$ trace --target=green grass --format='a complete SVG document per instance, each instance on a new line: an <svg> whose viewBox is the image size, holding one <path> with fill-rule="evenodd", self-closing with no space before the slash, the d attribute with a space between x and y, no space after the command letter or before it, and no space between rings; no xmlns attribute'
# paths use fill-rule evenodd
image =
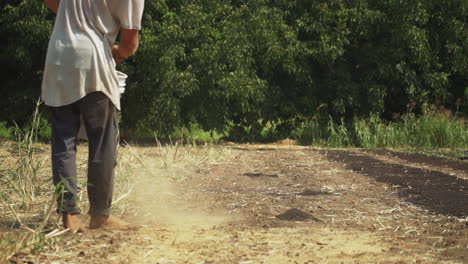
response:
<svg viewBox="0 0 468 264"><path fill-rule="evenodd" d="M419 117L412 114L407 114L399 122L386 122L375 115L365 119L356 119L349 123L336 123L330 120L326 125L316 120L312 120L303 124L293 132L293 137L300 141L303 145L312 145L330 147L348 147L381 148L385 147L394 148L410 148L433 149L440 148L463 149L468 148L468 131L464 124L459 120L454 119L435 114L429 114Z"/></svg>
<svg viewBox="0 0 468 264"><path fill-rule="evenodd" d="M191 143L217 143L221 139L223 135L214 131L208 131L204 130L197 124L192 124L188 127L184 126L175 128L173 132L169 134L161 134L147 128L143 129L135 128L129 129L127 128L121 129L121 138L126 141L136 143L140 142L147 143L154 143L156 137L159 140L173 144L176 142Z"/></svg>
<svg viewBox="0 0 468 264"><path fill-rule="evenodd" d="M11 139L13 136L13 129L9 127L7 127L6 122L0 122L0 139Z"/></svg>
<svg viewBox="0 0 468 264"><path fill-rule="evenodd" d="M375 115L365 119L355 119L350 122L337 122L331 119L326 120L318 118L301 123L276 122L267 122L265 126L259 122L249 127L241 127L232 125L226 128L226 133L218 133L214 131L206 131L196 124L185 127L176 128L170 135L155 135L165 142L218 143L222 138L237 142L272 142L289 137L298 140L301 144L328 147L394 148L439 149L437 148L468 149L468 130L465 124L459 119L449 118L433 112L420 116L409 114L405 115L397 121L388 122ZM51 134L51 127L47 120L42 117L40 113L36 112L35 117L22 128L7 127L5 122L0 122L0 139L10 139L27 136L30 131L34 131L34 140L49 142ZM153 142L155 136L154 131L148 130L143 131L135 130L126 135L124 130L124 139L128 141L140 140Z"/></svg>
<svg viewBox="0 0 468 264"><path fill-rule="evenodd" d="M344 147L379 148L412 148L429 150L443 148L463 150L468 148L468 130L462 120L453 118L448 118L435 112L420 116L409 114L405 115L396 121L386 121L375 115L364 119L356 119L346 122L337 122L331 119L319 118L300 123L296 122L267 122L265 126L259 122L248 127L230 125L224 134L204 130L194 123L188 128L184 127L178 128L168 136L155 135L161 140L173 142L187 142L191 143L210 142L215 143L225 139L236 142L273 142L289 137L297 140L303 145L308 145L339 148ZM132 140L146 138L153 142L155 134L149 130L130 135Z"/></svg>
<svg viewBox="0 0 468 264"><path fill-rule="evenodd" d="M25 124L23 127L15 127L7 126L7 122L0 122L0 140L12 140L22 136L30 132L30 131L34 131L35 135L35 141L49 142L52 133L52 129L50 124L48 120L38 111L35 114L36 116Z"/></svg>
<svg viewBox="0 0 468 264"><path fill-rule="evenodd" d="M170 137L173 138L190 142L218 142L222 136L221 134L217 133L214 131L206 131L202 129L199 125L195 124L191 124L191 126L187 128L188 127L184 127L178 128L172 133Z"/></svg>

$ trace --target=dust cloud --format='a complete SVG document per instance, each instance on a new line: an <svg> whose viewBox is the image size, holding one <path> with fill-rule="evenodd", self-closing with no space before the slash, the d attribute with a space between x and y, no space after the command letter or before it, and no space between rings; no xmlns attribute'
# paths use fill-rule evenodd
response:
<svg viewBox="0 0 468 264"><path fill-rule="evenodd" d="M184 183L192 177L202 177L194 172L197 167L193 165L199 163L196 159L201 153L185 153L187 149L175 149L167 148L156 156L154 152L146 154L140 149L134 149L124 152L123 157L121 176L129 183L127 188L132 188L125 205L131 214L130 220L133 224L163 226L177 228L201 227L206 228L221 225L232 218L225 210L218 208L213 208L205 202L207 197L203 197L203 191L191 189Z"/></svg>
<svg viewBox="0 0 468 264"><path fill-rule="evenodd" d="M226 221L228 217L219 210L207 210L204 206L203 201L200 201L200 197L195 197L195 199L189 200L177 184L173 182L169 182L165 180L152 181L150 177L146 177L135 184L135 189L134 196L131 202L138 210L138 216L135 220L141 224L157 224L189 227L187 226L208 227L218 225Z"/></svg>

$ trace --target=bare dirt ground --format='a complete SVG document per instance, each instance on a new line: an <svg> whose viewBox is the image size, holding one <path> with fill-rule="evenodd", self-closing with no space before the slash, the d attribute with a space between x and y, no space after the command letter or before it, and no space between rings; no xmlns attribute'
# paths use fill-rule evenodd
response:
<svg viewBox="0 0 468 264"><path fill-rule="evenodd" d="M297 146L255 145L230 145L226 146L202 147L198 150L186 151L177 147L168 152L163 148L127 146L123 149L117 177L121 177L116 196L115 214L139 226L135 231L91 231L81 234L66 234L58 237L40 253L19 252L9 259L13 263L226 263L468 263L468 162L384 150L340 149L317 149ZM14 227L10 226L6 230L13 233ZM174 165L171 161L184 160Z"/></svg>

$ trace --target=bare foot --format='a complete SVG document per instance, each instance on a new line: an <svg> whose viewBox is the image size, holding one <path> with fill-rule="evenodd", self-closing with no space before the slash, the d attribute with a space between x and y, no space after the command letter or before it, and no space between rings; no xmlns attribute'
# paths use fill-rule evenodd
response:
<svg viewBox="0 0 468 264"><path fill-rule="evenodd" d="M64 227L64 228L68 228L72 233L83 232L85 231L85 227L82 225L81 224L80 220L79 215L75 214L66 214L66 213L62 215L62 219Z"/></svg>
<svg viewBox="0 0 468 264"><path fill-rule="evenodd" d="M125 230L129 230L136 229L136 226L130 224L114 216L91 216L89 228L92 229L102 228L104 229Z"/></svg>

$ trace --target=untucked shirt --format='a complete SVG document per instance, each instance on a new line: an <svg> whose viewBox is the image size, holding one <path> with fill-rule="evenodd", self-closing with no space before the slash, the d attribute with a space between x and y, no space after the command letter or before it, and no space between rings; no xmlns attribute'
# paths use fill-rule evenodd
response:
<svg viewBox="0 0 468 264"><path fill-rule="evenodd" d="M144 4L144 0L60 0L59 7L52 34L49 42L42 84L42 98L46 105L56 107L70 104L79 100L89 93L99 91L107 95L115 106L120 110L120 98L116 64L112 55L112 47L121 28L140 30Z"/></svg>

